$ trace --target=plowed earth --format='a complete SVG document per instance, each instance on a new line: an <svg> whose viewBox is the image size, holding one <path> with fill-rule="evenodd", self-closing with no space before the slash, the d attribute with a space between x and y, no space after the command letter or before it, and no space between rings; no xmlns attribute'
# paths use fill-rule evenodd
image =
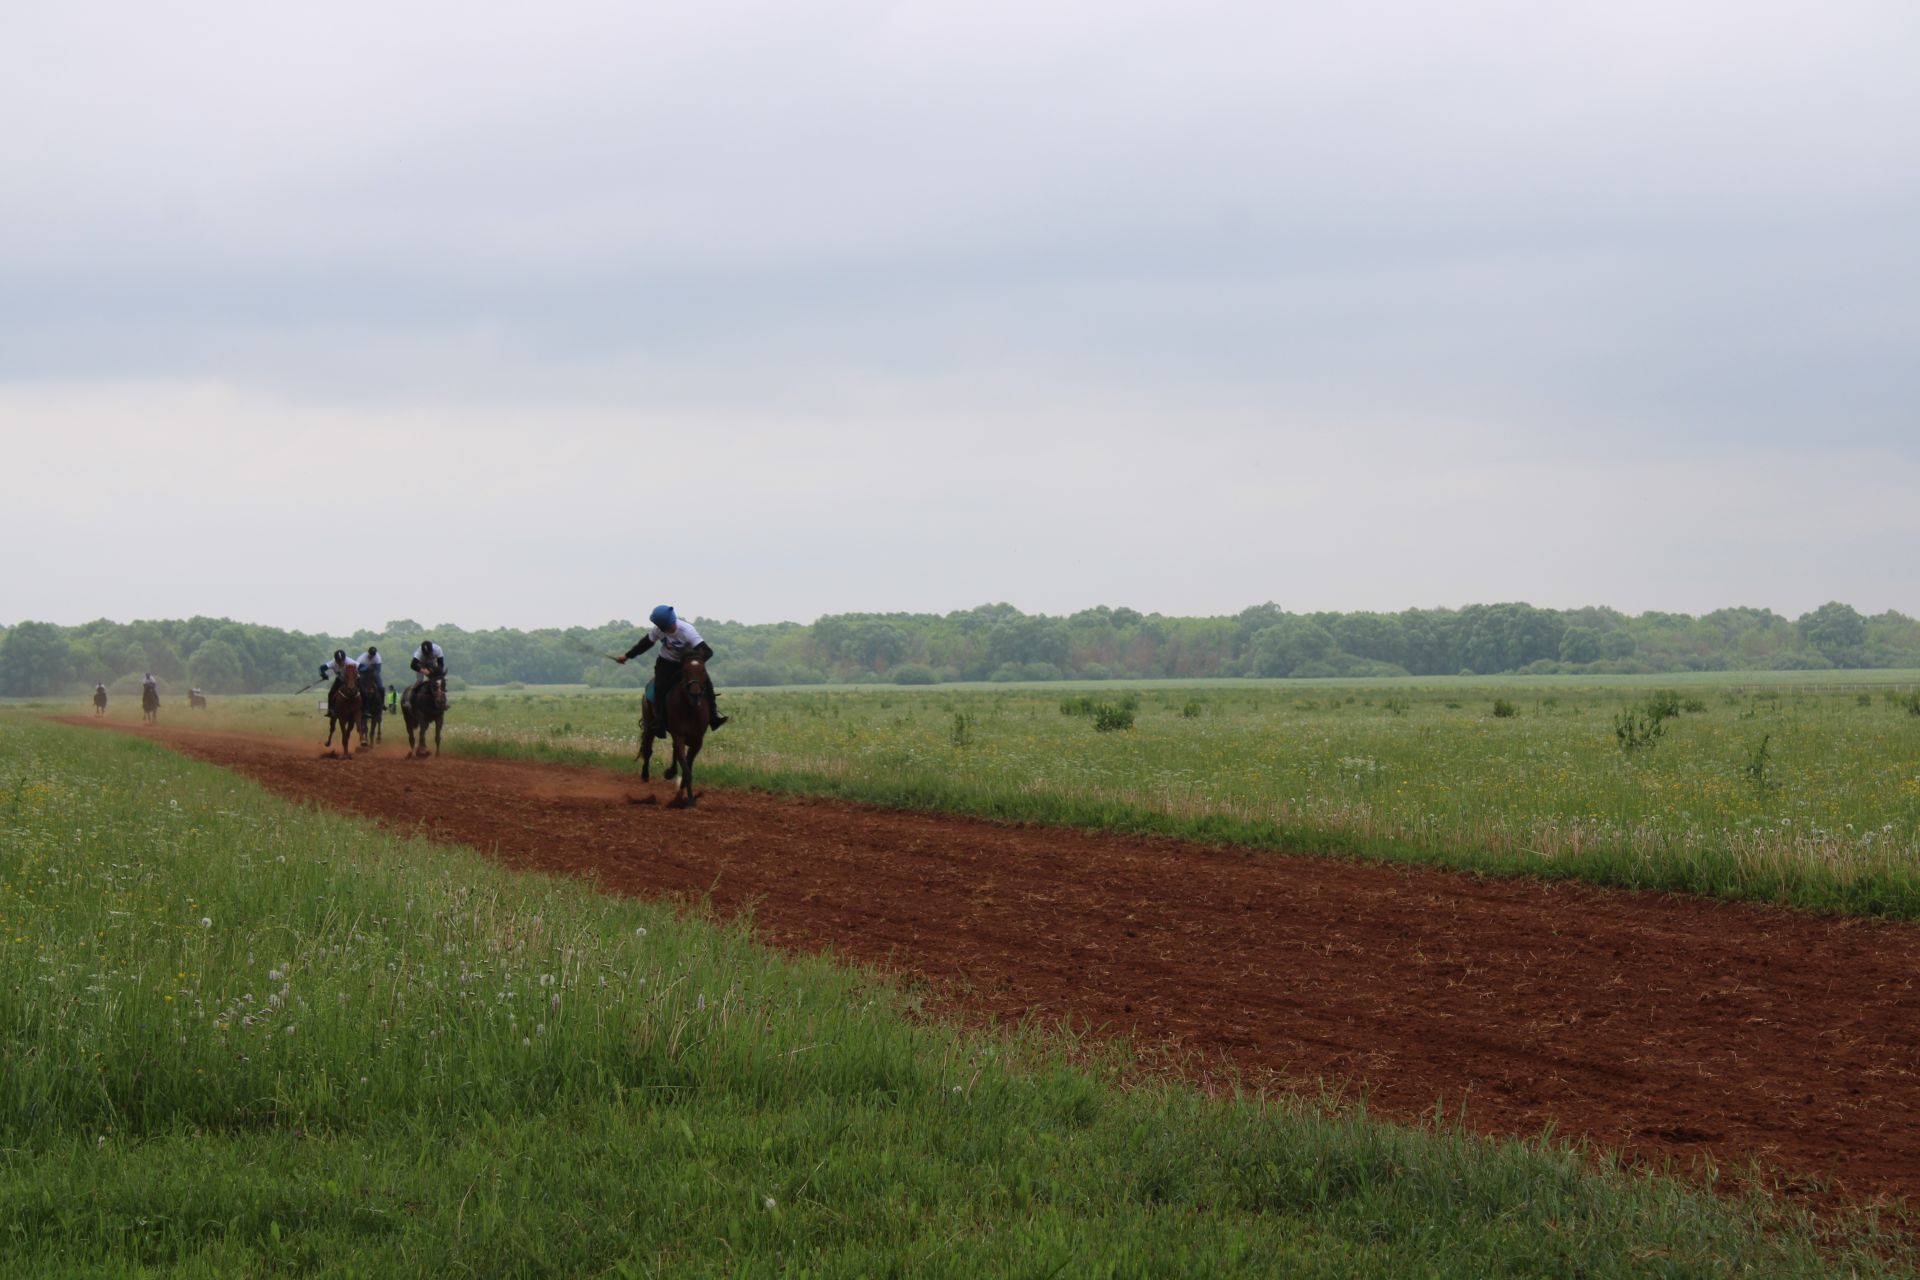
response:
<svg viewBox="0 0 1920 1280"><path fill-rule="evenodd" d="M1124 1036L1202 1079L1228 1069L1256 1087L1336 1083L1379 1115L1417 1121L1441 1107L1483 1133L1579 1135L1636 1159L1774 1170L1773 1185L1823 1208L1888 1202L1920 1192L1920 926L1819 917L1763 906L1351 862L880 809L748 791L711 789L693 811L666 808L669 786L625 771L446 756L416 761L385 745L346 761L322 758L317 744L161 728L132 730L253 779L279 795L365 815L400 831L472 846L514 868L590 876L609 892L709 902L722 916L750 909L756 934L778 947L823 950L926 981L962 1015L1063 1020Z"/></svg>

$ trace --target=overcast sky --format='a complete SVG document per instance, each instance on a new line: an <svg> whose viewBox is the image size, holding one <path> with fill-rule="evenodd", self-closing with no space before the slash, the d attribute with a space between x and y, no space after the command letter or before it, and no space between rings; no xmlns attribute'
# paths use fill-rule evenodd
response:
<svg viewBox="0 0 1920 1280"><path fill-rule="evenodd" d="M0 439L5 439L0 622L209 615L336 632L403 617L475 627L592 624L671 602L690 615L764 622L852 610L949 610L997 600L1052 614L1103 603L1174 614L1226 613L1269 599L1293 609L1390 609L1504 600L1692 612L1745 603L1796 614L1828 601L1920 611L1920 4L1859 2L1311 3L334 3L327 6L0 0Z"/></svg>

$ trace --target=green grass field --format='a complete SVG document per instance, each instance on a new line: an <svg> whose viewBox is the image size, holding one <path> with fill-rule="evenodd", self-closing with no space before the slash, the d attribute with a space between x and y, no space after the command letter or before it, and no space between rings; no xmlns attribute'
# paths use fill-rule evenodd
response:
<svg viewBox="0 0 1920 1280"><path fill-rule="evenodd" d="M1122 1064L1076 1067L1073 1046L1037 1035L966 1036L916 1018L908 996L823 960L783 960L752 946L741 926L719 927L566 883L506 874L469 852L398 840L366 823L285 805L243 780L126 736L84 733L8 713L0 718L0 1267L6 1275L1076 1276L1783 1276L1903 1274L1910 1257L1863 1219L1819 1252L1804 1225L1755 1199L1724 1199L1547 1146L1399 1129L1293 1102L1207 1099L1179 1087L1122 1085ZM853 740L902 704L871 702L844 726L812 703L785 703L786 714L836 741Z"/></svg>
<svg viewBox="0 0 1920 1280"><path fill-rule="evenodd" d="M1232 682L902 689L726 691L734 722L710 739L701 761L707 782L755 785L991 816L1532 874L1794 904L1826 911L1920 918L1920 716L1912 712L1917 672L1869 672L1871 682L1718 676L1649 682L1571 678L1518 681ZM485 689L455 696L447 726L448 750L616 763L633 755L637 694ZM312 699L236 698L192 717L176 706L168 722L320 736ZM1665 689L1675 711L1651 744L1625 751L1616 729ZM1135 698L1131 728L1098 732L1095 715L1062 713L1063 703L1118 704Z"/></svg>

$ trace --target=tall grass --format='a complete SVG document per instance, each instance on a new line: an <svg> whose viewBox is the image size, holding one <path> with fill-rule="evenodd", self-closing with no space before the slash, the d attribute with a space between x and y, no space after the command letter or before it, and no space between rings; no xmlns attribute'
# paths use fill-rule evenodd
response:
<svg viewBox="0 0 1920 1280"><path fill-rule="evenodd" d="M752 946L745 933L564 882L507 875L470 853L396 839L362 823L284 805L236 778L137 741L0 717L0 1271L6 1274L649 1275L1892 1275L1897 1247L1866 1232L1822 1256L1803 1227L1757 1200L1720 1200L1664 1180L1630 1175L1558 1148L1388 1127L1347 1112L1118 1084L1120 1064L1073 1066L1062 1042L1035 1032L969 1037L929 1023L899 991L821 960L783 960Z"/></svg>

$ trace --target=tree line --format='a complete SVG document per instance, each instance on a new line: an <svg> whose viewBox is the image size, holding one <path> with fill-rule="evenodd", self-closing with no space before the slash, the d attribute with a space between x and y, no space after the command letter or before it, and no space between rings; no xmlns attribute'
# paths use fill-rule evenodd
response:
<svg viewBox="0 0 1920 1280"><path fill-rule="evenodd" d="M1104 605L1065 616L1027 614L1005 603L943 614L869 613L826 615L809 624L695 620L717 653L714 675L731 685L1205 677L1357 677L1402 675L1595 673L1658 674L1686 671L1920 667L1920 621L1893 611L1870 616L1834 601L1792 620L1765 608L1728 608L1701 615L1655 612L1630 615L1602 606L1559 611L1511 602L1383 613L1293 612L1268 602L1229 616L1171 617ZM388 656L388 670L405 679L405 656L428 633L447 650L454 686L522 683L638 687L651 669L650 661L617 666L605 656L624 651L645 628L621 619L590 628L478 630L397 620L378 631L320 635L197 616L186 620L98 621L71 627L26 620L0 632L0 697L78 693L98 682L131 693L148 670L165 683L221 693L293 692L339 647L355 653L374 643Z"/></svg>

